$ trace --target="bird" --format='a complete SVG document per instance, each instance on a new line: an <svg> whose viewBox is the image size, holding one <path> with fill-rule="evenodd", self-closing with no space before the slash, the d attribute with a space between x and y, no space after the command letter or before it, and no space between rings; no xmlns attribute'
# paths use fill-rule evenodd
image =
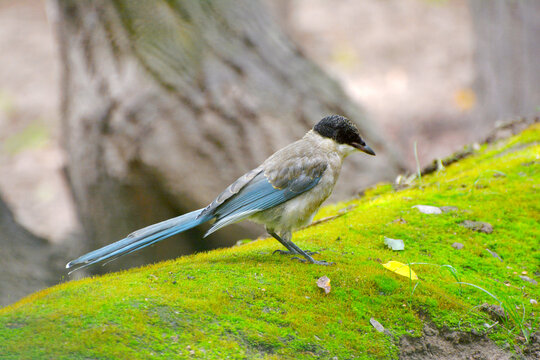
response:
<svg viewBox="0 0 540 360"><path fill-rule="evenodd" d="M356 125L346 117L339 115L331 115L323 118L300 139L279 150L265 160L261 165L241 176L216 197L214 201L204 208L145 227L130 234L125 238L79 257L67 263L66 268L73 269L70 273L97 263L107 263L120 257L142 249L177 234L207 222L214 221L204 237L226 226L246 219L265 226L267 232L288 250L275 250L282 254L291 254L303 262L320 265L330 265L334 263L314 259L311 252L303 250L292 242L292 232L312 222L314 216L322 204L331 194L338 178L344 159L356 150L375 156L375 152L365 143Z"/></svg>

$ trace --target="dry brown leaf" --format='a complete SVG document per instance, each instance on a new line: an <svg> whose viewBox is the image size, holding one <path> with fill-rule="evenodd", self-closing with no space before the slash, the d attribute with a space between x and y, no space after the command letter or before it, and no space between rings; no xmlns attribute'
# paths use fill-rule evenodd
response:
<svg viewBox="0 0 540 360"><path fill-rule="evenodd" d="M331 291L330 279L326 276L321 276L317 281L317 286L325 291L326 295L327 294Z"/></svg>

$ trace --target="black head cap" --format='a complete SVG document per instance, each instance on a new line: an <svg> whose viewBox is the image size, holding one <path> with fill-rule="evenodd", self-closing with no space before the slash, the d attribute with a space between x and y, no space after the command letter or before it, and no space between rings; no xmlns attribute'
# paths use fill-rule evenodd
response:
<svg viewBox="0 0 540 360"><path fill-rule="evenodd" d="M314 126L313 130L323 137L330 138L340 144L346 144L356 148L370 155L375 155L375 153L364 141L361 137L356 125L348 119L342 116L336 115L332 115L326 117L321 120Z"/></svg>

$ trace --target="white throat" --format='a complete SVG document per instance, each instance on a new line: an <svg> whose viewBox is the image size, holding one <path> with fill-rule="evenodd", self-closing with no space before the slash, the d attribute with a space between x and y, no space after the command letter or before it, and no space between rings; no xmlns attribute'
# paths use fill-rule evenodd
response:
<svg viewBox="0 0 540 360"><path fill-rule="evenodd" d="M358 150L357 149L349 145L345 144L337 144L336 148L338 153L344 158L345 157Z"/></svg>
<svg viewBox="0 0 540 360"><path fill-rule="evenodd" d="M339 144L333 140L322 136L312 130L311 130L304 136L313 140L311 141L316 141L317 144L327 151L334 151L338 153L342 158L346 157L357 150L357 149L349 145L345 144Z"/></svg>

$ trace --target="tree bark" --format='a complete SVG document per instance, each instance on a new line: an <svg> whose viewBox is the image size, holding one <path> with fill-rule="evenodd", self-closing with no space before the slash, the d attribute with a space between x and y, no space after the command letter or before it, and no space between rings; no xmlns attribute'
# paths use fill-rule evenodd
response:
<svg viewBox="0 0 540 360"><path fill-rule="evenodd" d="M470 7L473 20L473 26L476 38L476 70L477 76L476 87L479 103L479 114L484 124L488 118L492 121L501 120L518 117L529 117L540 116L540 56L540 2L535 0L521 0L517 1L499 0L469 0Z"/></svg>
<svg viewBox="0 0 540 360"><path fill-rule="evenodd" d="M30 293L58 283L63 272L54 258L61 257L62 249L54 249L47 241L32 234L15 221L13 214L0 196L0 263L2 268L0 272L0 307L11 303Z"/></svg>
<svg viewBox="0 0 540 360"><path fill-rule="evenodd" d="M350 195L373 182L394 177L402 164L361 110L348 99L339 85L304 57L268 16L261 3L254 1L157 1L99 0L89 1L55 0L55 17L63 64L63 87L62 122L68 161L68 175L83 225L89 238L90 249L119 239L137 228L205 206L232 181L257 165L276 150L299 138L323 116L336 113L347 116L358 123L365 138L377 152L377 158L353 156L343 171L339 195ZM262 233L262 229L238 224L219 232L211 238L201 241L203 230L194 230L183 237L192 241L170 241L146 252L142 258L162 259L216 246L218 239L229 244L243 237Z"/></svg>

